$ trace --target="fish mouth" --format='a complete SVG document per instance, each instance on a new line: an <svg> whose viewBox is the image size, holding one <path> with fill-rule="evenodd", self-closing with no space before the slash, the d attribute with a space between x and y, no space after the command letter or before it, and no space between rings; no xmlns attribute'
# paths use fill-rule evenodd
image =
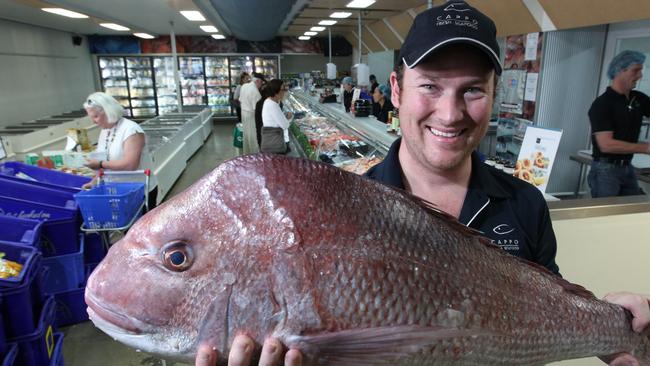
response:
<svg viewBox="0 0 650 366"><path fill-rule="evenodd" d="M85 301L88 306L87 311L91 320L100 328L106 328L113 332L130 334L131 335L139 335L145 333L149 327L148 325L140 321L118 313L103 305L90 293L86 292L85 297Z"/></svg>

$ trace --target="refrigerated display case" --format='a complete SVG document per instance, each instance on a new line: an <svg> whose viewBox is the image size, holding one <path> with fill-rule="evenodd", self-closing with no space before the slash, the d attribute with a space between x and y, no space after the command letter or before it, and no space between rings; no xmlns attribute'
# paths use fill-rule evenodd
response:
<svg viewBox="0 0 650 366"><path fill-rule="evenodd" d="M184 56L179 58L179 70L181 82L182 104L185 106L207 105L206 91L205 86L205 73L203 57L197 56Z"/></svg>
<svg viewBox="0 0 650 366"><path fill-rule="evenodd" d="M254 61L255 68L255 72L261 73L265 76L267 80L274 79L279 77L278 68L278 58L275 56L270 56L266 57L255 57L255 63Z"/></svg>
<svg viewBox="0 0 650 366"><path fill-rule="evenodd" d="M129 92L129 87L126 69L126 60L122 57L99 57L98 60L99 65L101 86L103 91L112 96L125 108L125 115L132 117Z"/></svg>
<svg viewBox="0 0 650 366"><path fill-rule="evenodd" d="M150 117L156 116L157 112L156 99L156 95L154 86L152 65L150 57L125 57L126 63L128 79L130 101L131 107L131 115L134 117L141 117L145 116Z"/></svg>
<svg viewBox="0 0 650 366"><path fill-rule="evenodd" d="M153 57L153 61L155 80L156 93L157 99L158 115L164 115L176 111L178 108L177 94L174 75L174 64L173 59L170 55L166 57Z"/></svg>
<svg viewBox="0 0 650 366"><path fill-rule="evenodd" d="M228 57L209 57L205 57L205 75L208 100L208 104L215 115L227 115L231 114L230 101L229 64Z"/></svg>

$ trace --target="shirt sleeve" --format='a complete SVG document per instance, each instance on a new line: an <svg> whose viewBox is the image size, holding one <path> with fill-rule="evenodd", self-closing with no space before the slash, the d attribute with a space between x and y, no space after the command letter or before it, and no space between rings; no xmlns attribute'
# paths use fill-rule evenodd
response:
<svg viewBox="0 0 650 366"><path fill-rule="evenodd" d="M140 125L135 122L129 120L128 122L131 122L125 124L125 129L124 133L122 137L122 142L126 141L129 137L135 134L140 133L144 134L144 131Z"/></svg>
<svg viewBox="0 0 650 366"><path fill-rule="evenodd" d="M540 216L541 218L539 225L540 225L540 236L539 236L535 255L537 264L542 265L555 274L560 275L559 271L559 267L555 261L555 259L557 252L557 243L550 217L550 213L546 204L544 204L541 210Z"/></svg>
<svg viewBox="0 0 650 366"><path fill-rule="evenodd" d="M650 117L650 97L647 95L643 93L639 93L639 98L643 113L644 116L649 117Z"/></svg>
<svg viewBox="0 0 650 366"><path fill-rule="evenodd" d="M591 125L592 133L608 131L614 131L615 122L612 118L613 114L610 107L609 107L598 98L592 105L589 111L589 116Z"/></svg>
<svg viewBox="0 0 650 366"><path fill-rule="evenodd" d="M237 86L234 93L233 98L235 100L239 100L240 96L241 85L237 85Z"/></svg>

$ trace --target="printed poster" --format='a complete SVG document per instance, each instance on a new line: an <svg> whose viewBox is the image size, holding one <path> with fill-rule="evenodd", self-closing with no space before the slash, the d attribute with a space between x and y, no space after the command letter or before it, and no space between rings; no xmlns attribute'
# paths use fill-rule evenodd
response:
<svg viewBox="0 0 650 366"><path fill-rule="evenodd" d="M536 95L538 80L538 73L528 73L526 79L525 91L524 100L527 101L536 101Z"/></svg>
<svg viewBox="0 0 650 366"><path fill-rule="evenodd" d="M526 72L525 70L518 70L513 69L509 70L504 70L502 76L503 90L504 92L501 104L501 113L508 113L521 114L523 110L523 104L525 88Z"/></svg>
<svg viewBox="0 0 650 366"><path fill-rule="evenodd" d="M536 186L541 192L545 192L562 135L562 130L550 129L530 126L526 130L524 138L515 167L515 176Z"/></svg>
<svg viewBox="0 0 650 366"><path fill-rule="evenodd" d="M525 60L528 61L536 60L537 56L537 51L539 39L539 33L535 32L536 33L531 33L527 34L526 38L525 53Z"/></svg>

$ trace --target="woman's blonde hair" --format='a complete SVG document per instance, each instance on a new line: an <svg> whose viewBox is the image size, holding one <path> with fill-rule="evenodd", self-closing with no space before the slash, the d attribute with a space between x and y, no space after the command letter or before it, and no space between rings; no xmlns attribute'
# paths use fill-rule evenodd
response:
<svg viewBox="0 0 650 366"><path fill-rule="evenodd" d="M124 115L124 108L114 97L102 92L96 92L89 95L83 105L84 108L94 110L100 112L104 112L106 115L109 123L114 124L118 122Z"/></svg>

